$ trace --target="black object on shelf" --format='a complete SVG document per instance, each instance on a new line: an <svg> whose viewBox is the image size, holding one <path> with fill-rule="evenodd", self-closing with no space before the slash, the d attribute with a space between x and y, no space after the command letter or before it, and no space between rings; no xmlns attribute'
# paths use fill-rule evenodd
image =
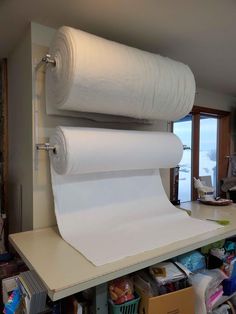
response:
<svg viewBox="0 0 236 314"><path fill-rule="evenodd" d="M236 203L236 190L230 191L229 189L229 198L234 202L232 203Z"/></svg>
<svg viewBox="0 0 236 314"><path fill-rule="evenodd" d="M179 168L181 167L177 166L174 168L173 169L173 178L172 191L171 195L172 195L171 203L174 205L180 205L180 200L178 199L179 189Z"/></svg>
<svg viewBox="0 0 236 314"><path fill-rule="evenodd" d="M171 201L172 204L175 205L180 205L180 200L175 200Z"/></svg>

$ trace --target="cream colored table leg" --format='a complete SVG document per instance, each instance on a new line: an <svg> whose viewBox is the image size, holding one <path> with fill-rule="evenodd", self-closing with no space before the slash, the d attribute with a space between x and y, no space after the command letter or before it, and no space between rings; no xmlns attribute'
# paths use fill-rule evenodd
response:
<svg viewBox="0 0 236 314"><path fill-rule="evenodd" d="M106 283L99 285L94 288L94 300L93 305L92 314L108 314L108 304L107 299L108 301L107 287L107 283Z"/></svg>

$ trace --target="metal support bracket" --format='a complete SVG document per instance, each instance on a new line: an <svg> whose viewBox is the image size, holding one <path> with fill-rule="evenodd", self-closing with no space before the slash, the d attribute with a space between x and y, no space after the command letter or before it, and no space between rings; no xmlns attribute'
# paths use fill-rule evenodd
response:
<svg viewBox="0 0 236 314"><path fill-rule="evenodd" d="M51 65L56 66L56 60L52 58L50 54L46 54L45 57L42 58L42 62L48 64L53 64Z"/></svg>
<svg viewBox="0 0 236 314"><path fill-rule="evenodd" d="M55 154L56 154L56 147L52 145L49 143L39 143L41 144L36 144L36 149L39 150L43 150L48 152L51 151Z"/></svg>
<svg viewBox="0 0 236 314"><path fill-rule="evenodd" d="M101 284L95 287L94 288L94 295L93 302L92 313L90 314L108 314L108 306L107 302L108 296L107 283L103 283L105 284Z"/></svg>

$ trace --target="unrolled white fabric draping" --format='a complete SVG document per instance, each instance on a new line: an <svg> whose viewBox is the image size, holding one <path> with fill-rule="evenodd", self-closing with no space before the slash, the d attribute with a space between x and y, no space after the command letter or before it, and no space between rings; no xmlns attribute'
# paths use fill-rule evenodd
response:
<svg viewBox="0 0 236 314"><path fill-rule="evenodd" d="M63 113L84 112L106 114L130 117L141 119L177 120L190 112L193 105L195 94L195 82L193 74L187 65L156 54L147 52L118 43L101 38L83 31L67 27L61 27L57 32L49 52L56 61L56 67L49 65L46 72L46 100L48 113L55 111Z"/></svg>
<svg viewBox="0 0 236 314"><path fill-rule="evenodd" d="M56 153L51 152L51 172L56 216L59 229L62 236L69 244L79 251L94 264L98 266L150 250L211 231L221 227L215 223L195 219L190 217L183 211L173 206L169 201L164 190L158 168L163 167L172 167L180 161L182 154L182 145L174 134L167 133L80 128L59 127L49 142L56 147Z"/></svg>

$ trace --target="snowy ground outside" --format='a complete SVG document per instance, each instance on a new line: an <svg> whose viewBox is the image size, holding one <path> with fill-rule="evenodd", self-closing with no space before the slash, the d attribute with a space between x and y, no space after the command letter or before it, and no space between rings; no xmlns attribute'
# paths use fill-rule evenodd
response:
<svg viewBox="0 0 236 314"><path fill-rule="evenodd" d="M191 199L191 181L190 183L191 177L191 150L185 150L184 153L183 157L180 163L179 164L180 168L179 177L179 198L181 202L190 201ZM201 151L200 154L200 170L199 175L202 176L211 176L213 186L215 186L215 175L216 161L211 160L209 156L209 151Z"/></svg>

